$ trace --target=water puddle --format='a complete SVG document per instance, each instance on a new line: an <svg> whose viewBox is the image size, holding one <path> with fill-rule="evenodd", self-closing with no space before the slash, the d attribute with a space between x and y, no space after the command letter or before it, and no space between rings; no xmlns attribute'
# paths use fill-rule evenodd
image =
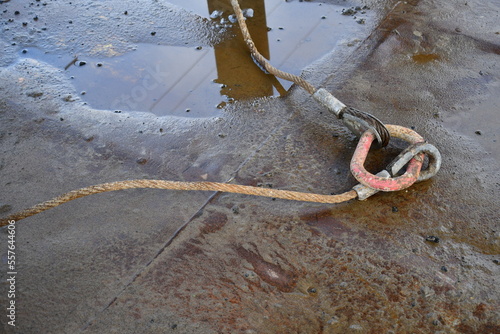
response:
<svg viewBox="0 0 500 334"><path fill-rule="evenodd" d="M71 77L83 100L94 108L121 111L140 111L151 112L159 116L172 115L187 117L209 117L219 115L226 105L235 101L270 96L284 96L292 84L262 72L252 60L241 38L238 26L235 22L229 0L204 1L198 0L169 0L173 4L204 17L212 22L212 27L228 37L213 47L187 47L146 44L139 44L124 55L106 58L92 58L81 56L72 64L72 54L64 56L44 53L34 48L24 50L22 56L41 59L62 68L67 67L66 73ZM273 65L283 70L299 75L302 69L335 48L339 43L354 39L366 30L365 22L375 17L369 8L352 8L318 2L271 0L240 0L241 7L247 10L247 23L257 46L262 54L269 59Z"/></svg>

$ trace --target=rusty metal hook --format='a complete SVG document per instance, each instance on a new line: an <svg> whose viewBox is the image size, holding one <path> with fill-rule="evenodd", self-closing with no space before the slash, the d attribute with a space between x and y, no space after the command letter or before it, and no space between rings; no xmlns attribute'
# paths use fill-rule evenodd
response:
<svg viewBox="0 0 500 334"><path fill-rule="evenodd" d="M393 125L386 125L391 137L399 138L410 143L410 147L402 152L388 167L390 173L377 175L368 172L364 167L364 163L371 146L376 137L372 130L366 131L361 137L351 161L351 171L354 177L363 185L377 191L398 191L409 187L415 182L428 179L437 173L441 164L441 156L439 152L433 145L426 143L424 139L419 134L412 130L404 127ZM429 154L429 167L420 175L425 153ZM388 177L397 175L400 169L408 163L405 174L395 177Z"/></svg>

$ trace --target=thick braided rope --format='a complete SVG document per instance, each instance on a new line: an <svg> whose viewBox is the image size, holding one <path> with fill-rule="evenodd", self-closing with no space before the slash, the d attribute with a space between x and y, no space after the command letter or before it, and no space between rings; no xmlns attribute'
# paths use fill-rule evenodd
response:
<svg viewBox="0 0 500 334"><path fill-rule="evenodd" d="M231 3L235 12L243 37L252 55L257 62L268 72L273 75L281 78L295 83L303 88L312 95L316 92L316 88L304 79L300 77L280 70L271 65L268 61L257 49L252 39L245 21L245 18L237 0L231 0Z"/></svg>
<svg viewBox="0 0 500 334"><path fill-rule="evenodd" d="M282 190L232 184L211 182L184 182L160 180L153 180L141 179L139 180L128 180L101 184L74 190L48 201L44 202L0 220L0 227L7 225L10 220L18 221L75 199L94 194L118 190L144 188L160 189L179 190L216 191L276 198L299 201L336 204L347 201L357 197L357 193L353 190L337 195L325 195Z"/></svg>

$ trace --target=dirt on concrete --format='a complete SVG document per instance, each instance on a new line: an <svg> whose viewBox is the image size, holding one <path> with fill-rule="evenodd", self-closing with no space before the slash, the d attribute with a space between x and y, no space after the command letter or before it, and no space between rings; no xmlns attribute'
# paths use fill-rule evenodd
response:
<svg viewBox="0 0 500 334"><path fill-rule="evenodd" d="M400 2L376 1L308 1L312 5L337 5L341 19L360 20L342 13L342 9L360 11L366 5L372 13L354 34L343 39L330 51L301 70L304 77L318 87L324 87L348 105L371 112L386 123L411 127L439 149L443 157L442 169L434 178L396 193L379 193L365 201L355 200L337 205L313 204L221 193L129 190L86 197L15 223L16 275L8 274L8 229L0 230L2 259L1 280L2 328L9 333L500 333L499 292L500 230L498 214L500 185L498 137L500 31L498 25L500 7L496 1L455 1L429 0ZM162 43L169 46L208 47L238 36L214 31L212 19L166 2L154 1L145 5L112 1L62 3L54 1L0 1L0 19L2 23L0 67L0 209L2 217L76 188L106 182L137 178L229 182L327 194L345 192L357 183L349 171L349 161L358 140L304 91L294 86L284 97L263 97L229 103L214 117L159 116L150 112L95 109L88 104L64 69L67 60L52 63L23 55L23 49L36 48L66 55L69 62L75 54L105 58L128 52L132 43ZM405 145L398 142L371 153L366 167L374 173L384 168ZM15 301L15 327L10 324L6 307ZM9 297L10 277L15 276L15 296Z"/></svg>

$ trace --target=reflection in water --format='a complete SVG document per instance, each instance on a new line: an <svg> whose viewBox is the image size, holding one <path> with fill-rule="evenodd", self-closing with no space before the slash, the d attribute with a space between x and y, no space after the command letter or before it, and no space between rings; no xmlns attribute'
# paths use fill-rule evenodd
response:
<svg viewBox="0 0 500 334"><path fill-rule="evenodd" d="M214 46L213 53L205 50L202 57L193 59L183 54L181 58L187 67L178 79L173 81L172 86L168 87L148 110L158 114L162 105L168 105L175 110L183 109L194 114L204 106L196 103L197 97L204 88L207 82L212 81L219 84L222 101L204 107L212 111L215 104L219 110L227 104L235 100L241 100L274 95L273 84L282 95L287 92L274 77L263 72L252 60L245 44L233 13L232 7L229 0L208 0L208 15L214 23L216 29L229 30L234 37L228 38ZM247 10L248 19L247 23L257 47L265 57L269 59L269 45L267 36L268 30L264 0L241 0L240 5ZM190 82L191 87L182 87L181 82ZM210 65L215 54L215 66ZM184 89L183 97L179 89Z"/></svg>
<svg viewBox="0 0 500 334"><path fill-rule="evenodd" d="M214 47L218 78L215 81L222 84L221 95L225 95L232 99L239 100L273 95L273 83L277 83L277 87L282 87L279 83L273 76L265 74L262 70L260 70L252 60L240 32L229 0L208 0L208 7L211 14L211 18L219 19L223 22L234 22L234 31L237 37L226 40ZM257 47L264 57L269 58L268 28L266 20L264 0L259 0L249 1L241 0L240 5L247 14L247 25Z"/></svg>
<svg viewBox="0 0 500 334"><path fill-rule="evenodd" d="M266 96L284 95L292 84L266 74L254 63L242 38L229 0L168 0L173 4L195 13L212 22L212 29L226 34L227 38L214 47L191 47L139 44L122 56L94 59L80 55L80 60L87 63L81 67L78 61L65 72L72 77L74 85L82 94L81 98L94 108L121 111L148 111L160 116L169 115L196 117L206 117L217 116L225 105L236 100L243 100ZM242 9L252 9L247 12L247 23L259 51L279 69L299 75L304 67L331 51L340 43L353 40L368 26L356 23L361 17L368 23L371 13L357 13L357 19L342 14L343 7L324 3L301 1L265 0L239 0ZM46 54L35 48L20 56L36 58L53 64L62 69L67 65L73 55L66 56Z"/></svg>

